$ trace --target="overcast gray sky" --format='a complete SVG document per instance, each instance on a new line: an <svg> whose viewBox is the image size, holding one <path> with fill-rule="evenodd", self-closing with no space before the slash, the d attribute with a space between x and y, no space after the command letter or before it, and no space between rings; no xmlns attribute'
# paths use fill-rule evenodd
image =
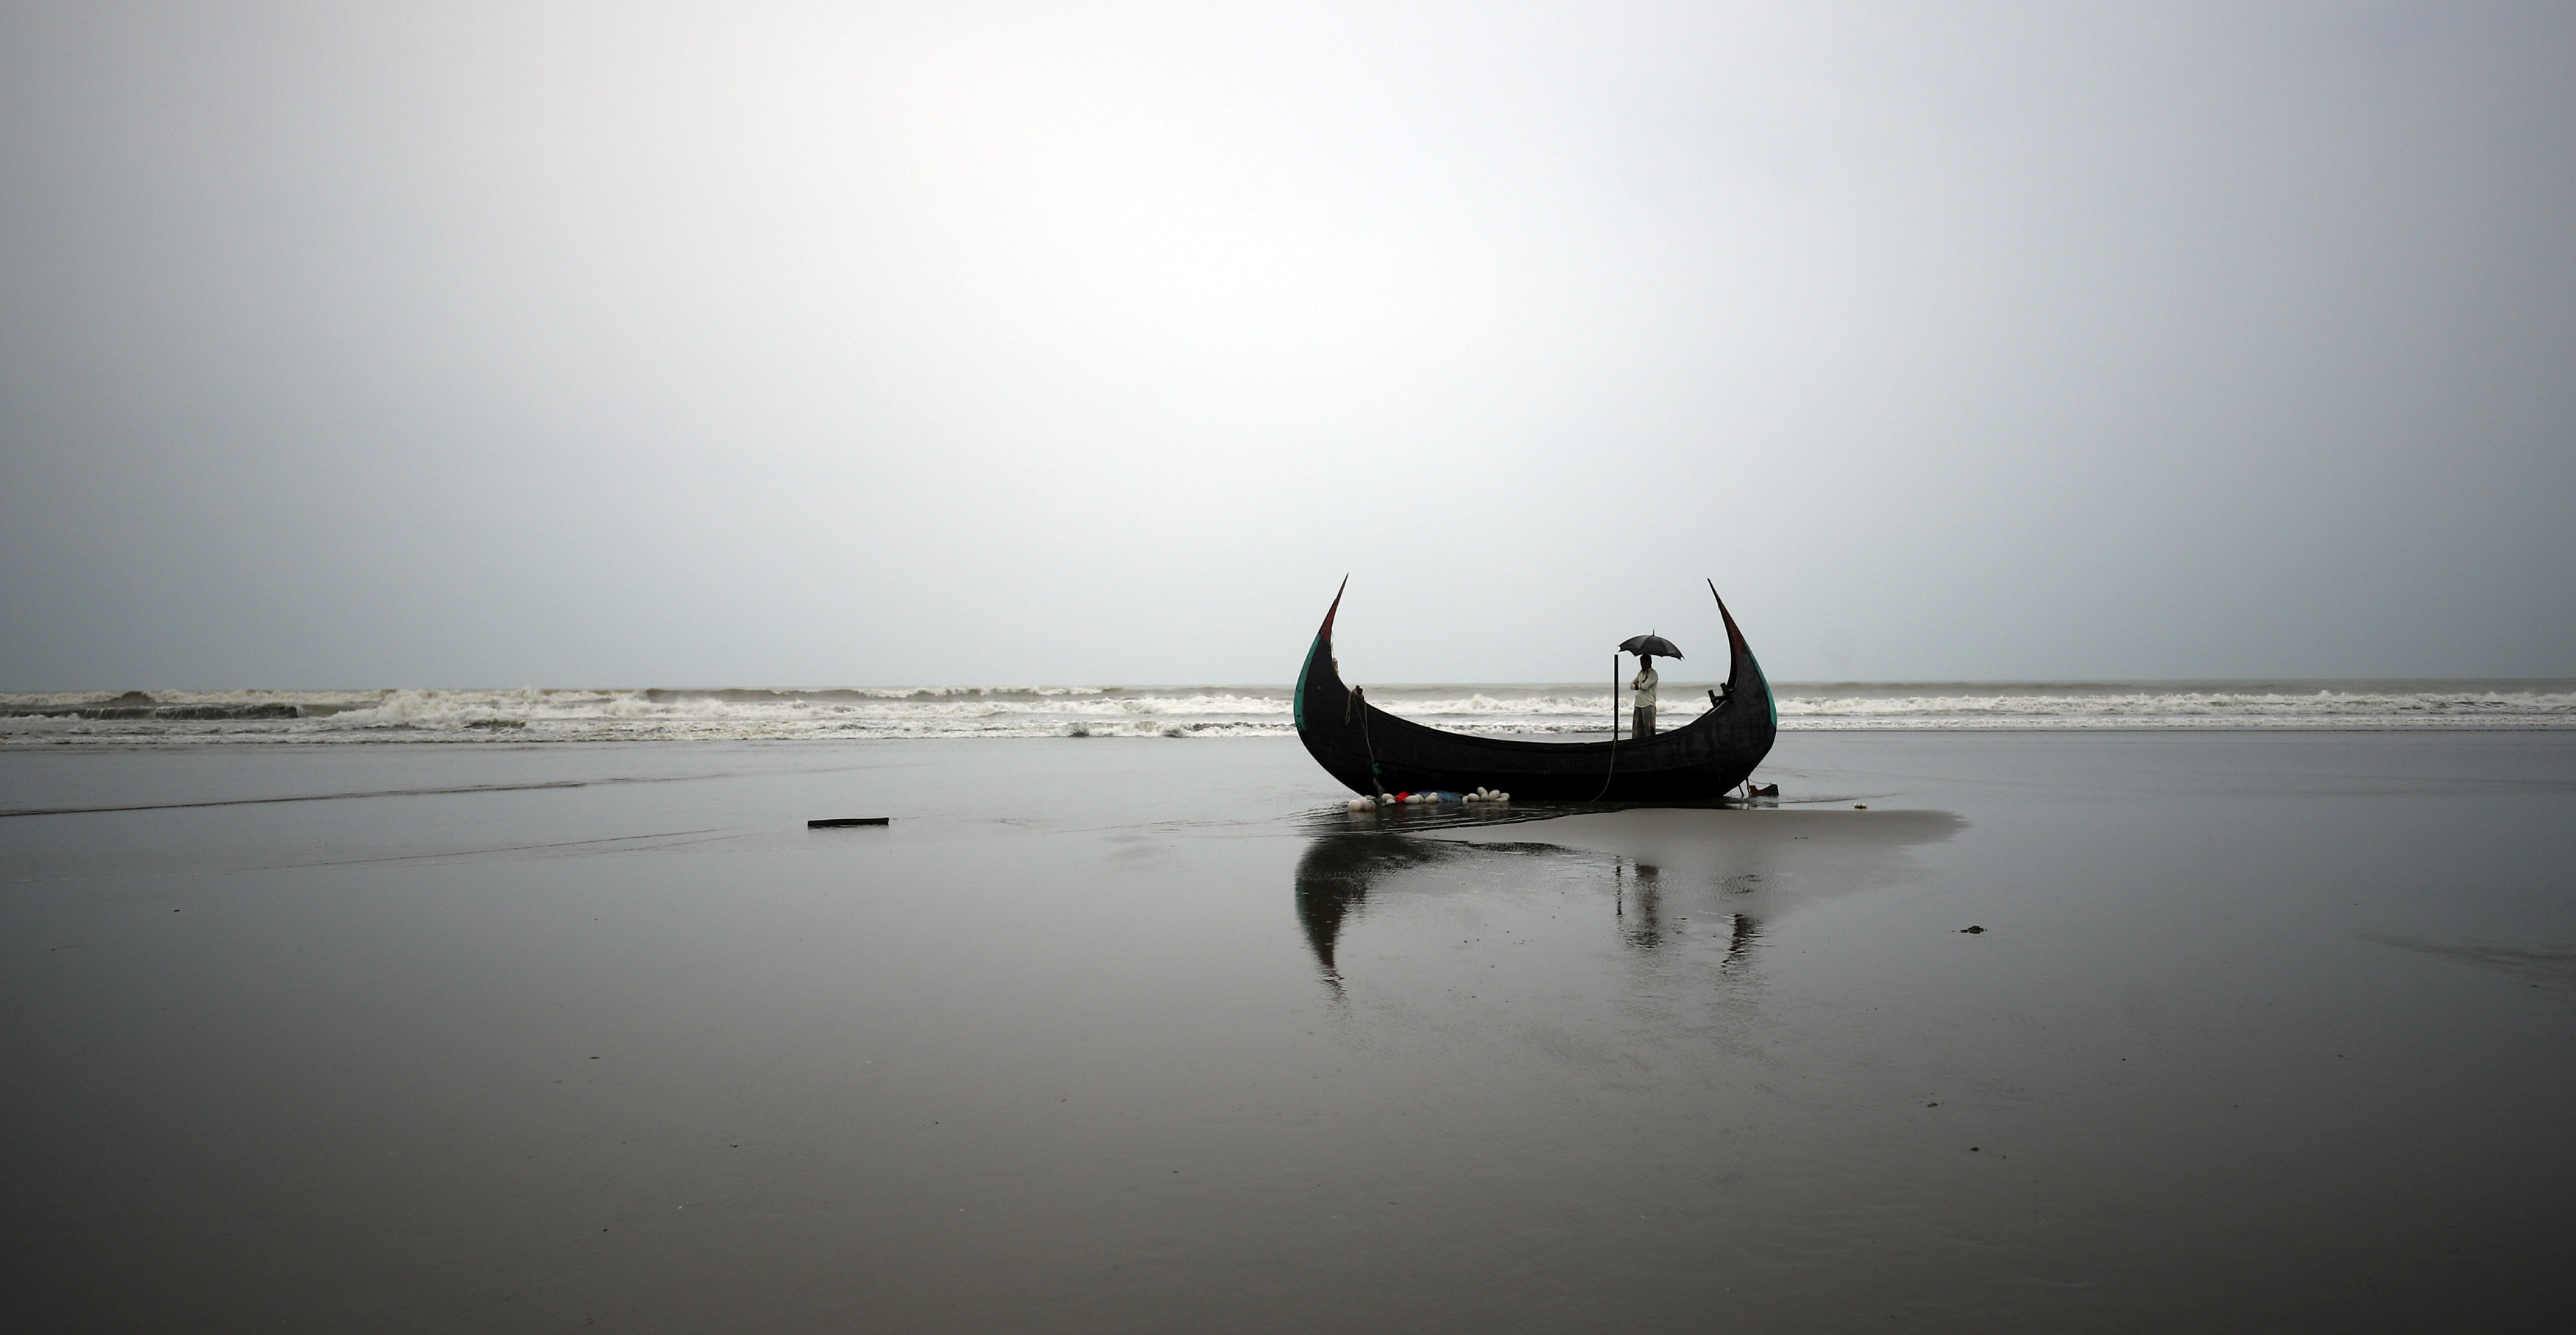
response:
<svg viewBox="0 0 2576 1335"><path fill-rule="evenodd" d="M0 5L0 687L1283 682L1345 571L1342 660L1357 680L1590 680L1618 638L1658 629L1702 661L1721 648L1700 579L1714 575L1776 677L2576 675L2576 11L2568 4L751 4L118 4Z"/></svg>

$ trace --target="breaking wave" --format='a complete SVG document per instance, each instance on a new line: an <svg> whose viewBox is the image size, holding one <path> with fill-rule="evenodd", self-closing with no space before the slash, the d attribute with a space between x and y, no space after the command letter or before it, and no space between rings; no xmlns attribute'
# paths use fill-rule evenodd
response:
<svg viewBox="0 0 2576 1335"><path fill-rule="evenodd" d="M255 741L308 743L817 739L888 737L1224 737L1291 734L1291 691L1284 687L1223 686L1155 688L1049 686L791 689L587 689L0 693L0 744L97 742L167 744ZM2576 682L2551 682L1782 684L1775 689L1781 725L1786 730L2028 730L2576 728ZM1574 739L1607 735L1612 701L1599 685L1370 687L1371 702L1399 715L1454 731ZM1666 727L1686 722L1708 706L1702 688L1666 685L1661 705Z"/></svg>

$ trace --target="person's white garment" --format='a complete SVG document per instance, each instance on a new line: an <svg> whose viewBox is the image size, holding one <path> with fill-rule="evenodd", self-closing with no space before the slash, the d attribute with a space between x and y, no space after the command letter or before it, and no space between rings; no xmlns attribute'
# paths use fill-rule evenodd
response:
<svg viewBox="0 0 2576 1335"><path fill-rule="evenodd" d="M1649 663L1643 665L1631 684L1634 691L1634 726L1636 735L1642 737L1652 735L1655 729L1656 690L1659 678Z"/></svg>

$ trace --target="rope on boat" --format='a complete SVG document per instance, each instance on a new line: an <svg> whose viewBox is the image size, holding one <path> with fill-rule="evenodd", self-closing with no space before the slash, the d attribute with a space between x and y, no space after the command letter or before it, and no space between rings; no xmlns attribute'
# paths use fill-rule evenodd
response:
<svg viewBox="0 0 2576 1335"><path fill-rule="evenodd" d="M1358 708L1366 748L1369 756L1372 781L1376 791L1373 796L1384 796L1386 792L1382 771L1374 755L1373 742L1369 727L1368 715L1369 711L1361 688L1353 688L1348 698Z"/></svg>

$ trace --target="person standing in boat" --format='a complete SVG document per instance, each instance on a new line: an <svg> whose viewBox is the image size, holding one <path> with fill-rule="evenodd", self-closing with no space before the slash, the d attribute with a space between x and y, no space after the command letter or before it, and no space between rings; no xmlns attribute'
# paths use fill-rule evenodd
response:
<svg viewBox="0 0 2576 1335"><path fill-rule="evenodd" d="M1640 654L1641 667L1631 684L1634 695L1634 736L1641 739L1653 736L1655 732L1656 691L1659 679L1652 665L1652 655Z"/></svg>

